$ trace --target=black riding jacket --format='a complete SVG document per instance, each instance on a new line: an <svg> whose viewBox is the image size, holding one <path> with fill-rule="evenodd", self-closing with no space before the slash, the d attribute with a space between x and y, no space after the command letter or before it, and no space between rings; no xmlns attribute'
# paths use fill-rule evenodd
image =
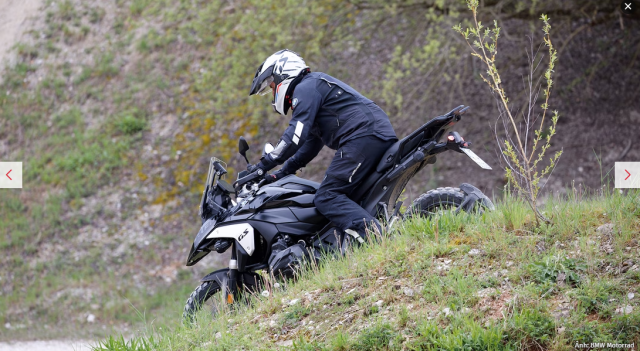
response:
<svg viewBox="0 0 640 351"><path fill-rule="evenodd" d="M362 95L348 85L326 74L318 72L313 72L305 75L295 88L292 97L292 118L288 127L273 151L265 156L261 161L260 167L267 171L282 163L286 162L282 169L286 174L291 174L303 167L315 157L325 145L335 150L347 141L366 136L375 136L383 140L397 140L396 134L385 112L373 102Z"/></svg>

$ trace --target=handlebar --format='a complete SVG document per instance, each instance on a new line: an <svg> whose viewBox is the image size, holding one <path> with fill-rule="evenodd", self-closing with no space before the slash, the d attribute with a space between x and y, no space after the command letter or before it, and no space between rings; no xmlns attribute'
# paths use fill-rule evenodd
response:
<svg viewBox="0 0 640 351"><path fill-rule="evenodd" d="M237 192L241 190L244 185L250 182L258 179L264 176L264 173L262 169L259 169L254 172L248 175L237 180L234 184L234 188Z"/></svg>

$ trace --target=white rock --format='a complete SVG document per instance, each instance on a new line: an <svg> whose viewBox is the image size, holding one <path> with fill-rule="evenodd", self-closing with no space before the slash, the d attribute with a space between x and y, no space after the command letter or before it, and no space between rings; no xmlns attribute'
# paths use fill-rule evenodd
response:
<svg viewBox="0 0 640 351"><path fill-rule="evenodd" d="M382 306L384 302L382 301L384 300L379 300L375 302L374 305L380 307Z"/></svg>
<svg viewBox="0 0 640 351"><path fill-rule="evenodd" d="M218 339L222 337L222 336L221 332L217 332L215 335L215 338Z"/></svg>
<svg viewBox="0 0 640 351"><path fill-rule="evenodd" d="M294 299L290 301L289 304L291 306L296 304L301 300L299 299Z"/></svg>
<svg viewBox="0 0 640 351"><path fill-rule="evenodd" d="M469 250L468 254L471 256L479 256L484 254L484 251L479 249L474 249L476 248Z"/></svg>
<svg viewBox="0 0 640 351"><path fill-rule="evenodd" d="M95 315L91 314L90 313L87 317L87 322L92 323L94 323L96 318Z"/></svg>
<svg viewBox="0 0 640 351"><path fill-rule="evenodd" d="M449 309L451 308L444 308L442 312L446 315L444 316L448 316L452 314L451 310Z"/></svg>
<svg viewBox="0 0 640 351"><path fill-rule="evenodd" d="M414 290L408 287L405 287L404 290L404 294L411 297L412 296L414 296Z"/></svg>
<svg viewBox="0 0 640 351"><path fill-rule="evenodd" d="M11 324L7 322L8 323L4 323L6 324L4 325L6 329L11 329Z"/></svg>
<svg viewBox="0 0 640 351"><path fill-rule="evenodd" d="M293 344L293 340L284 340L286 341L282 341L276 342L277 345L282 346L292 346Z"/></svg>
<svg viewBox="0 0 640 351"><path fill-rule="evenodd" d="M486 289L479 290L475 295L480 298L483 298L490 295L494 294L497 290L494 288L484 288Z"/></svg>
<svg viewBox="0 0 640 351"><path fill-rule="evenodd" d="M269 326L271 327L275 327L277 323L275 322L277 321L272 320L269 322Z"/></svg>
<svg viewBox="0 0 640 351"><path fill-rule="evenodd" d="M506 267L510 267L514 264L513 263L512 261L508 261L505 263Z"/></svg>
<svg viewBox="0 0 640 351"><path fill-rule="evenodd" d="M626 315L627 314L631 314L633 310L633 306L629 305L625 305L627 306L617 308L615 311L616 314L622 314Z"/></svg>
<svg viewBox="0 0 640 351"><path fill-rule="evenodd" d="M601 234L602 235L610 235L613 233L614 229L614 225L612 223L608 223L600 226L596 229L597 233Z"/></svg>
<svg viewBox="0 0 640 351"><path fill-rule="evenodd" d="M633 299L635 295L634 293L630 292L627 296L629 300Z"/></svg>

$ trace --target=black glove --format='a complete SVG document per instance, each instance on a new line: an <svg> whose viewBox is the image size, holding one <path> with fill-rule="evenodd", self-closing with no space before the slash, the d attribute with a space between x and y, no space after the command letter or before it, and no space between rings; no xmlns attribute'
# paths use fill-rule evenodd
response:
<svg viewBox="0 0 640 351"><path fill-rule="evenodd" d="M270 184L279 180L286 176L288 174L286 174L280 170L272 174L267 174L263 180L261 181L259 185L261 186L265 185Z"/></svg>

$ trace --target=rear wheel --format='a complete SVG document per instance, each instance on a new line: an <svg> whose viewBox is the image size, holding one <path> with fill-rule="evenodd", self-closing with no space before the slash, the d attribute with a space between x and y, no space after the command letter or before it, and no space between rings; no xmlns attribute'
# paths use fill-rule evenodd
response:
<svg viewBox="0 0 640 351"><path fill-rule="evenodd" d="M419 216L428 218L440 213L448 211L455 211L463 203L465 194L458 188L448 187L443 187L431 190L423 194L413 201L412 205L405 213L405 217Z"/></svg>

